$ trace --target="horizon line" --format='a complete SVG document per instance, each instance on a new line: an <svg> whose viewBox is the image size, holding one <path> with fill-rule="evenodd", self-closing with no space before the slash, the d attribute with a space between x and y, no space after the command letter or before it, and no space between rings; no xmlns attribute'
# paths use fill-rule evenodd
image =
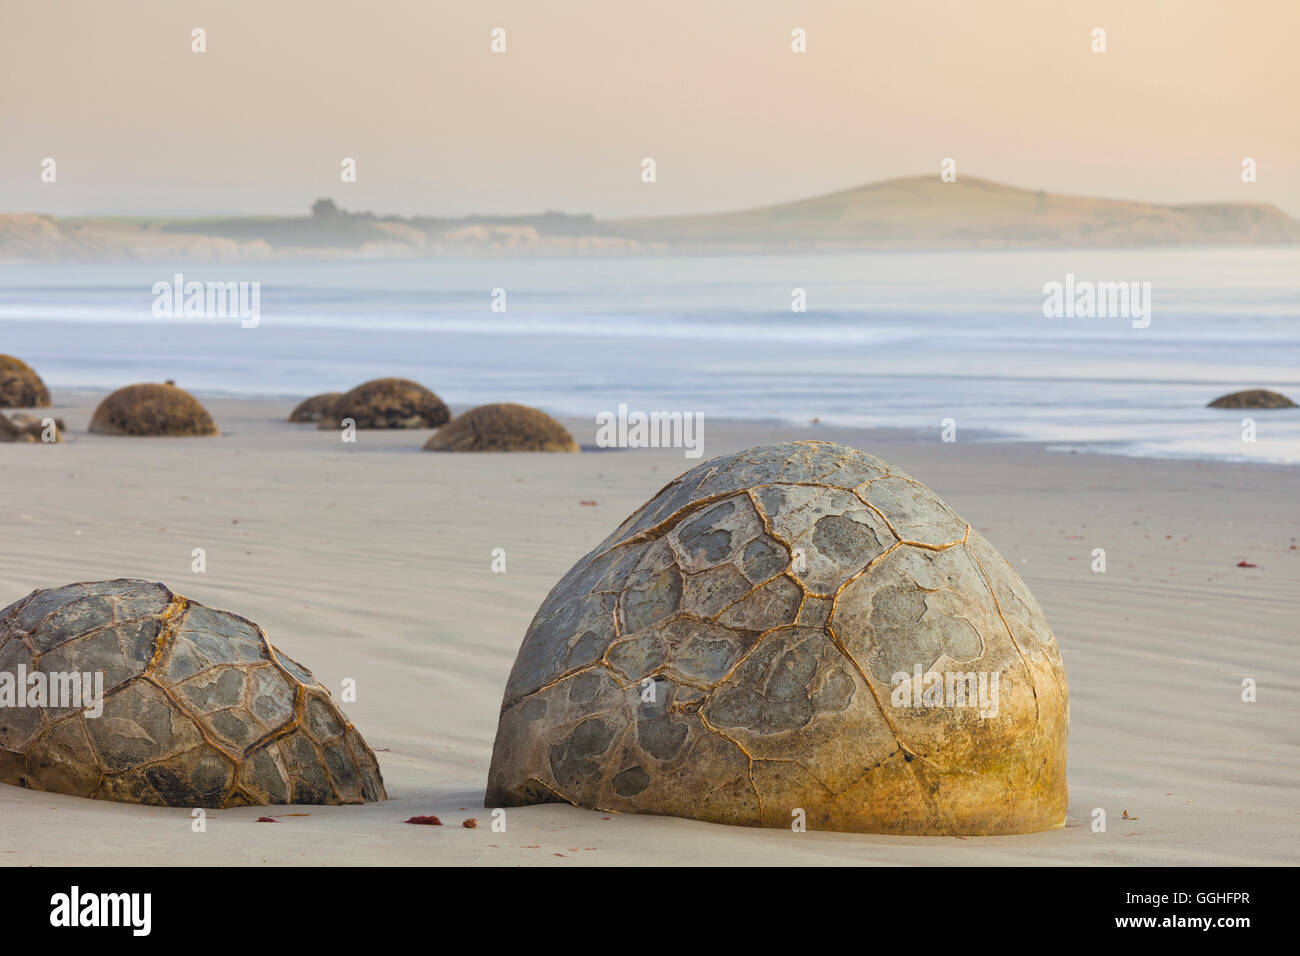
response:
<svg viewBox="0 0 1300 956"><path fill-rule="evenodd" d="M339 212L350 215L372 215L378 218L454 220L481 219L525 219L556 215L572 218L588 217L599 222L641 222L649 220L678 219L748 213L841 196L862 190L908 181L943 180L935 174L913 174L892 177L761 204L694 212L673 212L650 215L610 215L549 209L533 212L499 213L470 213L459 215L414 212L398 213L348 209L338 206ZM1145 199L1066 192L1017 185L979 175L958 174L955 180L943 185L957 185L973 182L1021 192L1045 194L1063 198L1108 202L1133 203L1168 209L1179 209L1220 205L1269 207L1298 222L1300 217L1289 212L1274 202L1264 200L1212 199L1173 203ZM308 204L304 213L226 213L210 212L157 214L130 212L66 214L62 215L31 210L15 210L0 212L0 216L37 216L60 220L149 220L278 219L311 218L310 205L322 199L334 200L333 196L319 196Z"/></svg>

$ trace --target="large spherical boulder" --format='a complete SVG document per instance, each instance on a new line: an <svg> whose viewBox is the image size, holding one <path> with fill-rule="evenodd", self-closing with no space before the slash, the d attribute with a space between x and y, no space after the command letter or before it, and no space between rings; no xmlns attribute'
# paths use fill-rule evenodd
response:
<svg viewBox="0 0 1300 956"><path fill-rule="evenodd" d="M318 804L359 803L387 798L374 754L311 673L271 645L258 625L231 613L211 609L154 583L125 579L38 590L0 612L0 781L34 789L117 801L169 806L208 807L295 803Z"/></svg>
<svg viewBox="0 0 1300 956"><path fill-rule="evenodd" d="M1235 409L1272 409L1297 407L1296 403L1282 394L1266 389L1251 389L1223 395L1209 403L1207 407Z"/></svg>
<svg viewBox="0 0 1300 956"><path fill-rule="evenodd" d="M437 427L449 421L451 416L447 407L436 394L415 382L399 378L386 378L369 381L355 388L338 399L331 414L321 420L319 427L337 429L350 418L358 429L384 429Z"/></svg>
<svg viewBox="0 0 1300 956"><path fill-rule="evenodd" d="M291 423L317 423L331 416L338 399L342 397L343 393L333 392L321 394L305 399L294 408L287 420Z"/></svg>
<svg viewBox="0 0 1300 956"><path fill-rule="evenodd" d="M220 434L208 411L189 393L171 384L150 384L127 386L112 393L101 402L94 413L89 428L89 432L107 435L151 436L211 436Z"/></svg>
<svg viewBox="0 0 1300 956"><path fill-rule="evenodd" d="M536 409L512 403L500 403L480 406L463 413L433 434L423 447L427 451L502 452L578 452L579 448L569 431L552 417Z"/></svg>
<svg viewBox="0 0 1300 956"><path fill-rule="evenodd" d="M18 359L5 355L0 355L0 407L17 408L50 407L51 401L47 388L36 372Z"/></svg>
<svg viewBox="0 0 1300 956"><path fill-rule="evenodd" d="M585 808L672 815L730 824L788 827L801 818L814 829L909 834L1006 834L1055 828L1065 823L1068 693L1064 669L1051 629L1024 583L989 543L922 484L871 456L839 444L799 442L759 447L702 464L670 483L568 572L546 598L525 635L505 691L486 793L487 807L565 801Z"/></svg>

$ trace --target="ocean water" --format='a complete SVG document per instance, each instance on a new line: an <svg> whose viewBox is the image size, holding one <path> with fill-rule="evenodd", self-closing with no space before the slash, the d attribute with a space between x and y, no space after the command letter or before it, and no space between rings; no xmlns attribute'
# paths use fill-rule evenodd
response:
<svg viewBox="0 0 1300 956"><path fill-rule="evenodd" d="M632 410L699 412L707 416L906 428L939 437L945 418L955 421L957 440L1017 439L1124 454L1300 463L1300 410L1245 412L1207 409L1204 404L1224 391L1267 386L1300 398L1300 249L1199 249L756 256L515 258L425 261L274 262L255 264L0 265L0 351L25 358L53 388L102 388L170 378L196 393L292 397L348 388L368 378L391 375L417 379L455 406L511 400L591 419L624 403ZM248 329L231 317L155 317L153 286L179 272L190 282L260 282L260 323ZM1045 318L1044 283L1081 281L1151 283L1150 325L1139 329L1126 317ZM791 311L795 289L805 290L806 312ZM1243 441L1243 417L1255 422L1255 442ZM491 310L495 289L505 290L505 312Z"/></svg>

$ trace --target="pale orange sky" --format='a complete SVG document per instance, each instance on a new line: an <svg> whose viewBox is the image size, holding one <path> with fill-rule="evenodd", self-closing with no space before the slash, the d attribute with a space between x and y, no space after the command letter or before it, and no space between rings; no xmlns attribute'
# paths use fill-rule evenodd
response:
<svg viewBox="0 0 1300 956"><path fill-rule="evenodd" d="M941 0L806 2L767 0L552 0L369 0L65 0L30 4L12 0L0 25L0 211L159 215L301 213L318 197L331 196L344 208L401 214L520 213L556 209L604 216L715 211L794 199L895 176L934 173L949 155L962 173L1050 191L1167 202L1239 200L1272 202L1300 217L1300 2L1296 0ZM506 28L508 53L489 51L491 28ZM357 159L358 183L340 183L342 158ZM1258 183L1240 182L1242 157L1258 161ZM208 52L191 53L191 28L206 28ZM807 30L808 53L791 53L791 29ZM1090 52L1092 28L1106 29L1108 53ZM57 160L57 183L39 181L44 157ZM640 161L657 161L658 182L641 183Z"/></svg>

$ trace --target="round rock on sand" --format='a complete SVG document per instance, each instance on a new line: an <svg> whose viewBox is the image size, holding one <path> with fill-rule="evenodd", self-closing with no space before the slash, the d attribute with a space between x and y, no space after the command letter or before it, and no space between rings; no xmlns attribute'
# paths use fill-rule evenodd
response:
<svg viewBox="0 0 1300 956"><path fill-rule="evenodd" d="M338 399L342 397L343 393L333 392L316 395L304 400L295 407L288 418L289 423L317 423L330 417Z"/></svg>
<svg viewBox="0 0 1300 956"><path fill-rule="evenodd" d="M355 388L338 399L331 415L322 419L318 427L336 429L341 427L345 419L352 419L358 429L385 429L438 427L449 421L451 416L447 407L436 394L415 382L399 378L386 378L369 381Z"/></svg>
<svg viewBox="0 0 1300 956"><path fill-rule="evenodd" d="M219 433L208 411L189 393L171 384L150 384L129 385L114 392L100 403L93 415L89 428L89 432L107 435L151 436L213 436Z"/></svg>
<svg viewBox="0 0 1300 956"><path fill-rule="evenodd" d="M491 452L579 452L579 447L567 429L552 417L536 409L512 403L500 403L480 406L463 413L433 434L424 446L424 451Z"/></svg>
<svg viewBox="0 0 1300 956"><path fill-rule="evenodd" d="M37 591L0 612L0 781L39 790L141 804L214 808L246 805L360 803L387 798L374 754L310 672L270 645L260 627L239 616L208 608L155 583L123 579ZM33 692L23 687L29 706L13 707L14 684L5 687L4 676L18 673L48 675L45 706L31 706ZM74 686L84 692L90 674L90 693L78 699L64 695Z"/></svg>
<svg viewBox="0 0 1300 956"><path fill-rule="evenodd" d="M1065 821L1068 690L1060 654L1043 612L1009 564L928 488L870 455L828 442L797 442L758 447L699 465L669 484L569 571L546 598L526 633L505 692L484 801L490 807L564 801L590 809L672 815L722 823L787 828L802 816L810 829L909 834L1008 834L1060 827Z"/></svg>
<svg viewBox="0 0 1300 956"><path fill-rule="evenodd" d="M23 408L50 407L51 401L47 388L36 372L18 359L5 355L0 355L0 407L9 408Z"/></svg>
<svg viewBox="0 0 1300 956"><path fill-rule="evenodd" d="M1272 409L1297 407L1296 403L1282 394L1267 389L1253 389L1240 391L1222 396L1209 403L1207 407L1237 409Z"/></svg>

